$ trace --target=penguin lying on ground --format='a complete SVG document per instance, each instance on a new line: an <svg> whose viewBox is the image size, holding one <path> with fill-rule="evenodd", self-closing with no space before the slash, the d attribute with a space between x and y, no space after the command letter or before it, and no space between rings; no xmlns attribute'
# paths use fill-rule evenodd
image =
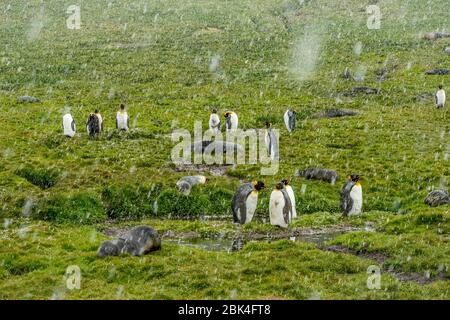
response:
<svg viewBox="0 0 450 320"><path fill-rule="evenodd" d="M269 204L269 211L270 221L271 225L280 226L278 227L287 228L292 220L292 206L291 201L287 192L285 188L283 182L278 182L275 187L271 194Z"/></svg>
<svg viewBox="0 0 450 320"><path fill-rule="evenodd" d="M436 94L436 104L437 108L442 108L445 106L446 98L446 94L445 90L444 90L442 85L439 85L439 89Z"/></svg>
<svg viewBox="0 0 450 320"><path fill-rule="evenodd" d="M63 116L63 129L64 135L71 138L75 135L76 131L76 127L75 122L71 114L69 113L68 113Z"/></svg>
<svg viewBox="0 0 450 320"><path fill-rule="evenodd" d="M284 122L288 131L291 132L295 130L296 122L296 111L295 111L290 108L285 112L284 117Z"/></svg>
<svg viewBox="0 0 450 320"><path fill-rule="evenodd" d="M278 141L272 129L272 124L269 122L265 122L266 128L265 140L266 146L268 152L268 156L269 156L271 160L279 160L279 152Z"/></svg>
<svg viewBox="0 0 450 320"><path fill-rule="evenodd" d="M193 186L197 184L205 184L208 180L208 178L204 176L198 175L196 176L186 176L181 178L176 184L177 187L179 191L185 194L189 194Z"/></svg>
<svg viewBox="0 0 450 320"><path fill-rule="evenodd" d="M263 182L259 181L253 181L255 182L242 184L234 195L232 201L232 205L233 219L235 223L245 224L251 222L257 207L258 196L258 192L265 187Z"/></svg>
<svg viewBox="0 0 450 320"><path fill-rule="evenodd" d="M120 104L119 110L117 111L116 118L116 128L120 131L128 131L129 129L129 117L127 111L125 110L125 106L124 104Z"/></svg>
<svg viewBox="0 0 450 320"><path fill-rule="evenodd" d="M231 111L227 111L229 112L225 112L224 116L226 120L225 124L227 132L228 131L237 130L238 126L238 117L236 113Z"/></svg>
<svg viewBox="0 0 450 320"><path fill-rule="evenodd" d="M289 183L290 182L286 179L281 180L282 184L283 183L287 193L288 194L291 201L292 211L292 217L293 219L297 218L296 208L296 204L295 195L293 189Z"/></svg>
<svg viewBox="0 0 450 320"><path fill-rule="evenodd" d="M343 187L341 191L340 202L340 206L344 217L360 214L362 210L362 206L363 202L362 197L362 187L360 183L360 178L357 174L353 174L347 178L348 180Z"/></svg>
<svg viewBox="0 0 450 320"><path fill-rule="evenodd" d="M209 129L213 134L217 134L220 133L220 119L217 113L217 109L213 109L210 116L209 123Z"/></svg>

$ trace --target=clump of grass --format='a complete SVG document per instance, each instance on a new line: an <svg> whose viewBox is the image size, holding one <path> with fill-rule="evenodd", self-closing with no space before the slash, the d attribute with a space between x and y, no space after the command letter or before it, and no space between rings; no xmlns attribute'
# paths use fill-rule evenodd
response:
<svg viewBox="0 0 450 320"><path fill-rule="evenodd" d="M25 179L29 182L43 189L47 189L53 187L57 182L59 177L59 173L53 169L44 169L36 168L29 166L28 166L15 170L15 174Z"/></svg>
<svg viewBox="0 0 450 320"><path fill-rule="evenodd" d="M105 188L102 193L102 200L104 204L107 215L111 219L127 220L132 219L139 219L152 216L155 212L154 204L162 189L162 184L156 184L152 186L114 186Z"/></svg>
<svg viewBox="0 0 450 320"><path fill-rule="evenodd" d="M185 195L174 189L168 189L163 191L159 197L157 203L158 208L157 213L158 216L166 216L189 217L193 217L208 213L208 210L210 206L210 203L206 195L196 195L191 193L190 195Z"/></svg>
<svg viewBox="0 0 450 320"><path fill-rule="evenodd" d="M37 207L32 214L33 218L40 219L57 223L66 223L89 224L102 222L106 220L107 216L105 212L100 198L95 194L87 192L83 192L72 196L56 195L44 200L41 200Z"/></svg>

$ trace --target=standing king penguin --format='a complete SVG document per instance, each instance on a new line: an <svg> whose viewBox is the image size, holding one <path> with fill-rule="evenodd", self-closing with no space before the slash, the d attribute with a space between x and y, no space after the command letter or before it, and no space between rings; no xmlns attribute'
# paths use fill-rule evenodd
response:
<svg viewBox="0 0 450 320"><path fill-rule="evenodd" d="M295 130L296 122L296 111L295 111L290 108L285 112L284 117L284 122L286 126L287 129L290 133Z"/></svg>
<svg viewBox="0 0 450 320"><path fill-rule="evenodd" d="M125 109L125 105L121 103L118 111L116 115L116 128L120 131L128 131L129 129L129 117L127 112Z"/></svg>
<svg viewBox="0 0 450 320"><path fill-rule="evenodd" d="M91 138L95 138L99 135L100 131L100 126L99 119L95 114L91 113L86 123L86 128L88 133Z"/></svg>
<svg viewBox="0 0 450 320"><path fill-rule="evenodd" d="M71 114L69 113L68 113L63 116L63 129L64 135L71 138L75 135L76 131L76 127L75 122Z"/></svg>
<svg viewBox="0 0 450 320"><path fill-rule="evenodd" d="M445 90L444 90L442 85L439 85L439 89L436 94L436 104L437 108L442 108L445 106L446 98L446 94Z"/></svg>
<svg viewBox="0 0 450 320"><path fill-rule="evenodd" d="M278 227L287 228L292 220L292 206L291 201L287 192L285 188L283 182L278 182L275 187L271 194L269 204L269 211L270 221L271 225L280 226Z"/></svg>
<svg viewBox="0 0 450 320"><path fill-rule="evenodd" d="M341 191L340 200L340 206L344 217L361 214L362 209L363 200L362 197L362 187L360 183L360 175L353 174L348 177L348 180L343 187Z"/></svg>
<svg viewBox="0 0 450 320"><path fill-rule="evenodd" d="M297 218L296 208L296 204L295 195L293 189L289 183L288 179L284 179L280 181L283 183L287 193L291 201L292 211L292 217L293 219Z"/></svg>
<svg viewBox="0 0 450 320"><path fill-rule="evenodd" d="M220 133L220 119L217 113L217 109L213 109L210 116L209 123L209 127L210 131L214 134L216 134Z"/></svg>
<svg viewBox="0 0 450 320"><path fill-rule="evenodd" d="M225 124L227 132L228 131L232 131L237 130L238 126L238 117L236 113L231 111L226 111L228 112L225 112L224 116L226 120Z"/></svg>
<svg viewBox="0 0 450 320"><path fill-rule="evenodd" d="M251 183L245 183L241 185L234 195L232 201L232 205L233 219L235 223L243 224L251 222L257 207L258 196L258 192L265 187L263 182L259 181L255 181Z"/></svg>
<svg viewBox="0 0 450 320"><path fill-rule="evenodd" d="M279 160L279 154L278 141L272 129L272 125L271 123L266 121L265 123L266 127L265 141L268 154L271 160Z"/></svg>

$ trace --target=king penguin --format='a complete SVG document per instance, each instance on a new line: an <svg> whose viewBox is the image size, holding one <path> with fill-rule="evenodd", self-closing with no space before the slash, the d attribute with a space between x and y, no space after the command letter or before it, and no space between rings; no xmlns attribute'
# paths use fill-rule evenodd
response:
<svg viewBox="0 0 450 320"><path fill-rule="evenodd" d="M446 94L445 90L444 90L442 85L439 85L439 89L436 94L436 104L437 108L442 108L445 106L446 98Z"/></svg>
<svg viewBox="0 0 450 320"><path fill-rule="evenodd" d="M296 122L296 111L295 111L290 108L285 112L284 117L284 122L286 126L287 129L290 133L295 130Z"/></svg>
<svg viewBox="0 0 450 320"><path fill-rule="evenodd" d="M348 180L343 187L341 191L340 200L340 206L344 217L361 214L362 209L363 200L362 197L362 187L360 183L360 179L359 175L353 174L348 177Z"/></svg>
<svg viewBox="0 0 450 320"><path fill-rule="evenodd" d="M68 113L63 116L63 129L64 135L71 138L75 135L76 131L76 127L75 122L71 114L69 113Z"/></svg>
<svg viewBox="0 0 450 320"><path fill-rule="evenodd" d="M103 120L102 115L101 115L99 110L97 108L94 113L97 117L99 122L99 133L103 132Z"/></svg>
<svg viewBox="0 0 450 320"><path fill-rule="evenodd" d="M125 105L121 103L118 111L116 115L116 128L120 131L128 131L129 129L129 117L127 112L125 109Z"/></svg>
<svg viewBox="0 0 450 320"><path fill-rule="evenodd" d="M220 119L217 113L217 109L213 109L210 116L209 123L209 127L210 131L214 134L216 134L220 133Z"/></svg>
<svg viewBox="0 0 450 320"><path fill-rule="evenodd" d="M292 205L288 194L286 191L282 182L278 182L275 187L271 194L269 204L269 211L270 221L271 225L280 226L278 227L287 228L292 220Z"/></svg>
<svg viewBox="0 0 450 320"><path fill-rule="evenodd" d="M291 200L292 210L292 217L293 219L297 218L296 208L296 204L295 195L292 187L290 184L288 179L284 179L280 181L283 183L290 200Z"/></svg>
<svg viewBox="0 0 450 320"><path fill-rule="evenodd" d="M228 131L232 131L237 130L238 126L238 117L236 113L231 111L226 111L228 112L225 112L224 116L226 120L225 124L227 132Z"/></svg>
<svg viewBox="0 0 450 320"><path fill-rule="evenodd" d="M271 123L266 121L265 123L266 127L265 141L268 154L271 160L279 160L279 155L278 140L274 133L272 129L272 125Z"/></svg>
<svg viewBox="0 0 450 320"><path fill-rule="evenodd" d="M233 219L235 223L243 224L251 222L257 207L258 196L258 192L265 187L263 182L259 181L254 181L251 183L245 183L239 187L233 197L232 201L232 205Z"/></svg>
<svg viewBox="0 0 450 320"><path fill-rule="evenodd" d="M99 119L95 114L91 113L86 123L86 128L88 133L91 138L94 138L98 136L100 132L100 126Z"/></svg>

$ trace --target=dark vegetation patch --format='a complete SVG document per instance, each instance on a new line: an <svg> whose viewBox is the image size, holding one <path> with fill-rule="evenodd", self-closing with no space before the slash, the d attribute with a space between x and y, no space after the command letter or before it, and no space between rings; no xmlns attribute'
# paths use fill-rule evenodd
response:
<svg viewBox="0 0 450 320"><path fill-rule="evenodd" d="M52 221L58 223L63 223L65 222L81 224L88 224L97 223L105 221L107 217L100 198L95 194L87 192L84 192L70 196L62 195L56 195L40 200L38 205L33 213L33 217L39 219L47 221Z"/></svg>
<svg viewBox="0 0 450 320"><path fill-rule="evenodd" d="M355 116L359 114L360 113L355 110L347 109L328 109L314 114L312 118L334 118L348 116Z"/></svg>
<svg viewBox="0 0 450 320"><path fill-rule="evenodd" d="M380 92L380 90L375 88L365 87L367 86L362 86L360 87L353 87L350 91L346 92L343 93L344 96L353 96L361 93L373 95L371 94L379 94Z"/></svg>
<svg viewBox="0 0 450 320"><path fill-rule="evenodd" d="M47 189L53 187L57 182L59 177L59 173L53 169L35 168L31 166L26 166L15 170L15 174L25 179L29 182L43 189Z"/></svg>
<svg viewBox="0 0 450 320"><path fill-rule="evenodd" d="M450 74L450 70L448 69L432 69L434 70L429 70L424 73L427 75L446 75Z"/></svg>

